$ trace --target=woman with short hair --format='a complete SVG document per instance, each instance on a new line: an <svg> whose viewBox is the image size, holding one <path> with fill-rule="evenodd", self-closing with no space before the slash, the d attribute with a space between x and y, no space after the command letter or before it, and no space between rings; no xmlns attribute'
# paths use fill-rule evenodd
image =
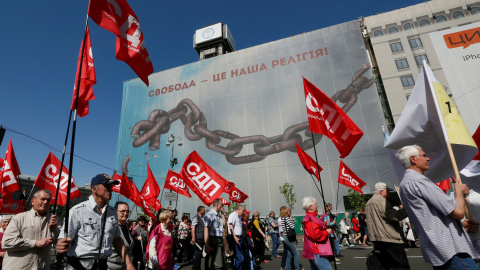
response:
<svg viewBox="0 0 480 270"><path fill-rule="evenodd" d="M278 221L276 220L274 211L270 211L268 221L270 229L269 233L271 237L272 241L272 253L273 257L279 258L282 257L278 254L277 250L280 243L279 230Z"/></svg>
<svg viewBox="0 0 480 270"><path fill-rule="evenodd" d="M147 248L147 252L146 257L149 269L172 270L173 268L173 258L172 253L173 249L173 241L172 234L173 226L171 223L174 217L173 211L168 210L164 210L157 213L157 220L159 220L160 224L154 228L150 236Z"/></svg>
<svg viewBox="0 0 480 270"><path fill-rule="evenodd" d="M265 263L269 262L269 261L265 259L265 243L264 239L266 239L265 230L263 223L259 221L259 217L260 215L259 211L255 211L253 215L253 225L251 228L252 236L254 244L254 253L257 257L257 262L260 263Z"/></svg>
<svg viewBox="0 0 480 270"><path fill-rule="evenodd" d="M302 201L303 209L307 212L302 222L302 226L304 234L304 245L302 255L302 257L308 259L312 270L328 269L332 270L328 257L333 255L332 249L328 237L332 232L332 229L328 228L322 219L317 218L318 212L318 206L314 197L305 197Z"/></svg>

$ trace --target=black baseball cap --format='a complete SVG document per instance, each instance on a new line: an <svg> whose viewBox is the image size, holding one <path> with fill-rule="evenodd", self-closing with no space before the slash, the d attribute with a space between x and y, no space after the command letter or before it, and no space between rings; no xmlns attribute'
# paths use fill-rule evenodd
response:
<svg viewBox="0 0 480 270"><path fill-rule="evenodd" d="M91 183L91 187L95 186L99 184L109 184L116 185L120 183L121 182L117 180L113 180L109 175L105 174L99 174L92 178Z"/></svg>

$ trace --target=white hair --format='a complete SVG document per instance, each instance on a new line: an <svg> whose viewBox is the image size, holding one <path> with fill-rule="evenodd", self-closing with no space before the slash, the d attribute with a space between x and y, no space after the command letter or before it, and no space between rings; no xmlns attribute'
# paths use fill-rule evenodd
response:
<svg viewBox="0 0 480 270"><path fill-rule="evenodd" d="M309 210L310 206L314 205L316 203L316 199L313 197L306 197L302 199L302 205L304 210L307 211Z"/></svg>
<svg viewBox="0 0 480 270"><path fill-rule="evenodd" d="M410 146L405 146L398 150L395 156L398 159L405 169L409 168L412 165L410 161L410 157L415 156L419 156L420 153L419 149L423 149L420 146L416 145L408 145Z"/></svg>

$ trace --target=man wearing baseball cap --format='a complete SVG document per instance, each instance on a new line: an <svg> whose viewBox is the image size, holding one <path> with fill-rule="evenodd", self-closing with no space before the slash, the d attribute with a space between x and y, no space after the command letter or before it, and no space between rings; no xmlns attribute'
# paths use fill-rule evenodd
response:
<svg viewBox="0 0 480 270"><path fill-rule="evenodd" d="M107 205L112 196L112 186L119 184L119 180L114 180L106 174L99 174L91 179L92 194L88 200L75 206L70 210L70 214L68 222L68 232L66 236L62 227L57 245L57 252L62 253L67 252L67 264L65 269L69 270L76 269L107 269L107 259L112 253L112 246L120 256L126 264L128 270L135 269L131 261L122 239L116 211L114 207Z"/></svg>
<svg viewBox="0 0 480 270"><path fill-rule="evenodd" d="M401 236L403 232L399 224L399 221L407 217L406 211L404 210L402 205L399 206L399 210L395 210L391 204L387 199L389 196L389 192L393 190L388 187L385 183L380 182L375 185L374 194L366 204L365 209L367 218L367 225L369 229L369 238L374 244L374 249L381 252L381 265L387 269L395 268L396 269L410 269L406 253L403 246L404 243Z"/></svg>

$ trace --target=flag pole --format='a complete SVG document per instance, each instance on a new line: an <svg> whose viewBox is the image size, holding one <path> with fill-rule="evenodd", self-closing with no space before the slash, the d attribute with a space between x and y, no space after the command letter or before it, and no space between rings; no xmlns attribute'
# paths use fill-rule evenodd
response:
<svg viewBox="0 0 480 270"><path fill-rule="evenodd" d="M314 182L315 185L321 196L323 196L323 194L321 193L319 188L316 182L315 183L315 179L314 179L312 174L310 174L311 177L313 182Z"/></svg>
<svg viewBox="0 0 480 270"><path fill-rule="evenodd" d="M60 186L61 182L63 169L65 156L66 152L66 147L67 147L69 131L71 123L72 113L73 113L71 109L70 111L69 118L68 122L66 135L64 144L63 149L61 162L59 176L57 184L55 198L52 214L55 215L56 213L57 203Z"/></svg>
<svg viewBox="0 0 480 270"><path fill-rule="evenodd" d="M462 184L458 168L453 152L450 141L446 141L447 148L449 153L452 164L455 174L456 182L457 180L459 184ZM471 219L471 214L469 206L466 198L464 196L465 204L465 214L467 219Z"/></svg>
<svg viewBox="0 0 480 270"><path fill-rule="evenodd" d="M335 213L337 213L339 198L339 181L337 181L337 194L335 209Z"/></svg>
<svg viewBox="0 0 480 270"><path fill-rule="evenodd" d="M318 172L321 192L319 191L322 198L322 200L324 207L323 207L326 214L326 204L324 196L323 186L321 180L320 171L320 167L318 163L318 159L315 144L314 136L312 131L309 132L311 132L311 136L313 144L313 146L315 157L317 169L319 173Z"/></svg>
<svg viewBox="0 0 480 270"><path fill-rule="evenodd" d="M83 61L87 30L88 24L88 20L89 16L87 14L83 41L81 51L81 55L78 75L77 79L76 92L75 107L74 112L72 132L71 145L69 164L69 170L67 190L66 212L65 216L64 229L65 235L68 235L69 216L70 204L71 185L73 172L73 164L74 150L75 140L76 126L77 112L79 96L79 91L81 79Z"/></svg>

